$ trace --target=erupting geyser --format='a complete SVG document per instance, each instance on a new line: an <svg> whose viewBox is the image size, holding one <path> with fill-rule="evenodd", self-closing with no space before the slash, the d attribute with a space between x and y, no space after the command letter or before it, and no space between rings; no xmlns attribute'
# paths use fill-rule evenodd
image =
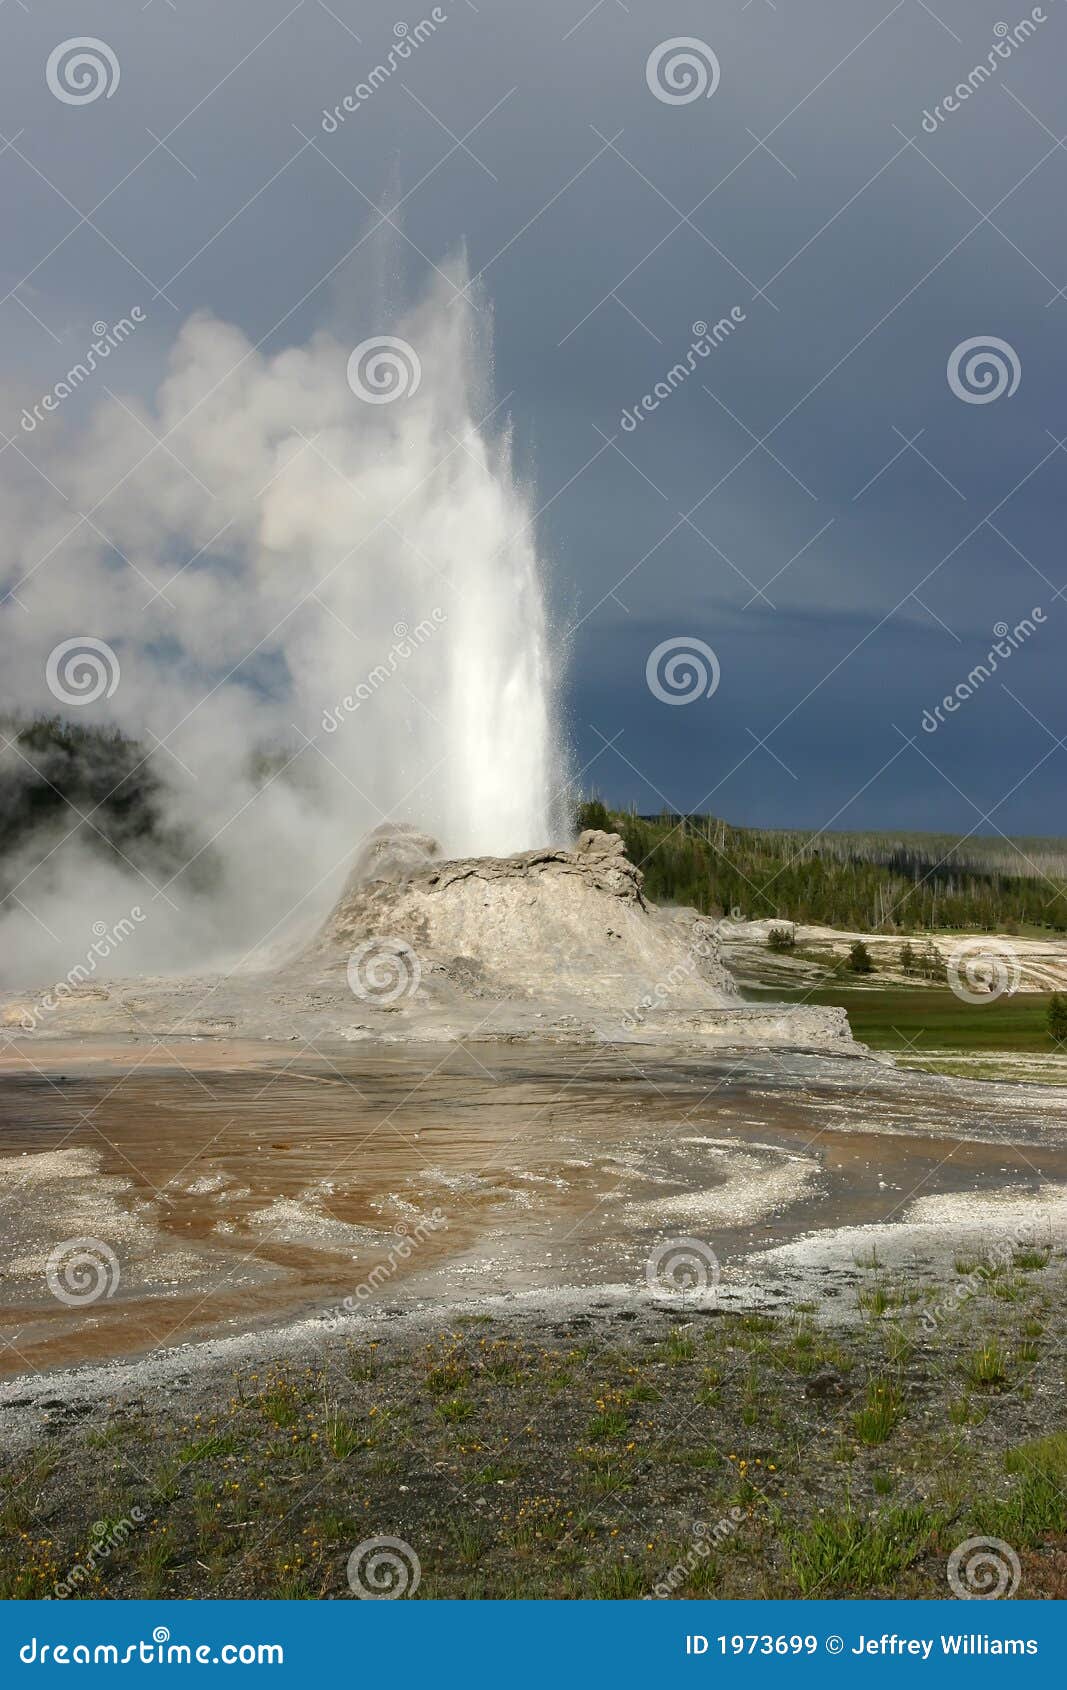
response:
<svg viewBox="0 0 1067 1690"><path fill-rule="evenodd" d="M342 420L320 428L315 446L291 472L305 482L303 508L314 513L313 534L329 520L329 545L342 560L329 579L332 612L358 631L371 664L362 671L349 641L316 646L294 673L310 705L309 678L319 698L326 683L337 700L327 753L393 819L413 820L436 837L447 855L500 854L563 840L564 791L553 709L555 687L531 503L512 475L509 434L485 420L493 405L488 379L488 350L480 310L446 282L438 285L395 342L369 340L348 372L357 403L341 394ZM462 290L467 278L457 269L450 280Z"/></svg>
<svg viewBox="0 0 1067 1690"><path fill-rule="evenodd" d="M59 420L33 437L36 464L67 497L51 499L46 482L8 453L0 493L8 511L5 586L19 594L0 606L9 653L4 703L25 712L58 710L56 687L47 680L49 653L79 636L107 644L122 678L90 703L59 697L58 709L86 726L114 722L143 742L164 789L160 808L173 848L157 863L139 842L133 872L86 830L26 853L28 914L9 902L0 928L7 978L46 978L97 922L114 923L136 903L150 914L105 974L234 961L284 922L308 918L343 878L358 840L383 822L410 821L434 836L447 856L495 855L566 842L566 777L555 720L556 675L529 495L513 475L509 431L493 407L487 311L469 292L465 264L455 261L409 313L390 314L357 288L346 289L346 329L316 332L307 343L266 353L239 329L199 313L182 326L153 402L102 397L76 440ZM132 366L110 372L113 387Z"/></svg>

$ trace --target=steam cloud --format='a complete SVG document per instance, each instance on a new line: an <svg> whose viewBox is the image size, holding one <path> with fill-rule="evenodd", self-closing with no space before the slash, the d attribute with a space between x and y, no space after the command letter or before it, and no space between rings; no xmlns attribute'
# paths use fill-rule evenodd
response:
<svg viewBox="0 0 1067 1690"><path fill-rule="evenodd" d="M136 902L150 915L110 970L175 969L233 960L292 920L305 929L333 893L362 834L387 818L412 822L438 837L448 855L508 853L565 837L563 764L554 728L555 684L530 499L513 475L509 434L489 421L489 350L481 313L453 293L467 281L460 262L409 313L379 326L415 351L419 375L390 402L367 403L350 381L353 343L322 330L307 343L263 356L238 328L200 313L180 330L153 408L103 397L77 440L57 427L24 447L70 502L57 497L10 451L0 464L4 532L2 629L5 708L52 714L59 708L45 681L49 652L77 634L107 641L122 666L115 693L69 713L80 725L114 722L152 747L164 836L191 840L192 864L149 863L151 881L87 848L85 827L64 843L39 839L14 868L19 892L0 907L0 977L11 983L50 978L77 958L94 921L114 922Z"/></svg>

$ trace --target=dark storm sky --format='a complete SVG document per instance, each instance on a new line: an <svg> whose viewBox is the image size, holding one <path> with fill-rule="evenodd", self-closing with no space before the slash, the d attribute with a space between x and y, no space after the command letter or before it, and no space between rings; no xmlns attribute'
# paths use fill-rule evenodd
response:
<svg viewBox="0 0 1067 1690"><path fill-rule="evenodd" d="M710 809L740 823L1067 833L1063 768L1064 494L1067 150L1067 17L1061 0L1037 8L1045 19L931 135L922 121L1030 10L996 0L720 0L447 1L445 22L332 136L319 121L430 7L331 0L133 0L94 6L10 1L3 9L4 133L19 149L0 152L4 221L0 337L11 393L37 392L54 380L67 353L83 345L87 324L148 303L150 324L124 354L123 381L153 387L180 320L201 307L237 322L269 350L308 336L328 306L327 273L358 240L374 204L404 199L400 249L412 285L462 239L494 317L496 393L507 395L521 471L533 483L555 617L568 634L567 723L582 781L616 803ZM56 102L42 67L56 42L82 33L106 38L122 66L116 95L79 109ZM668 706L645 681L649 651L669 638L710 645L721 670L714 696ZM645 65L659 43L684 36L707 44L721 69L713 96L669 104L649 90ZM966 339L1006 341L1020 370L1017 390L984 404L961 400L947 381L949 355ZM1016 624L1038 606L1046 620L934 734L920 721L989 652L996 623ZM695 323L725 316L744 312L733 334L633 432L619 420L689 351Z"/></svg>

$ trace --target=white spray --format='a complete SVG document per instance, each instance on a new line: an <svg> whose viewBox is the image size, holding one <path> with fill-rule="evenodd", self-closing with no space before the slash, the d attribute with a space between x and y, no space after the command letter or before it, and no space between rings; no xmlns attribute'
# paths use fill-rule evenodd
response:
<svg viewBox="0 0 1067 1690"><path fill-rule="evenodd" d="M93 922L113 922L136 901L149 913L115 970L187 968L234 958L289 921L309 922L341 879L362 834L387 819L414 823L437 837L447 855L500 854L562 840L566 836L564 767L555 728L555 684L530 497L513 476L509 436L491 412L484 313L462 296L466 272L456 264L417 308L354 348L328 333L265 357L237 328L200 314L181 329L153 408L103 399L76 443L61 433L33 443L34 460L68 497L61 502L18 466L0 491L8 521L3 605L4 705L28 712L60 709L45 679L49 654L62 642L89 635L113 649L121 675L111 695L63 712L82 723L115 722L153 746L152 767L165 783L165 821L188 836L189 851L142 874L68 839L41 865L37 841L18 866L26 878L0 911L0 978L23 981L57 970Z"/></svg>

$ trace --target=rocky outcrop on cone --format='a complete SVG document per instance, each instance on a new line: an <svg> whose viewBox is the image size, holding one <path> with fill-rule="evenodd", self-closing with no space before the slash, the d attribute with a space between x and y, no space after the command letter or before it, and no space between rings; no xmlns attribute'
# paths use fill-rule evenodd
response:
<svg viewBox="0 0 1067 1690"><path fill-rule="evenodd" d="M399 880L439 856L439 845L431 836L412 826L401 824L384 824L371 832L360 846L342 896L342 901L356 888L371 880Z"/></svg>
<svg viewBox="0 0 1067 1690"><path fill-rule="evenodd" d="M376 875L372 867L352 874L340 900L302 961L327 967L370 939L408 947L420 961L421 988L430 998L447 980L481 997L539 999L550 1005L611 1007L621 1017L642 1018L653 1008L713 1009L735 1002L737 992L719 956L713 925L695 912L659 910L644 899L641 872L627 857L619 836L591 830L582 834L573 850L550 848L503 857L437 861L431 852L404 875Z"/></svg>

